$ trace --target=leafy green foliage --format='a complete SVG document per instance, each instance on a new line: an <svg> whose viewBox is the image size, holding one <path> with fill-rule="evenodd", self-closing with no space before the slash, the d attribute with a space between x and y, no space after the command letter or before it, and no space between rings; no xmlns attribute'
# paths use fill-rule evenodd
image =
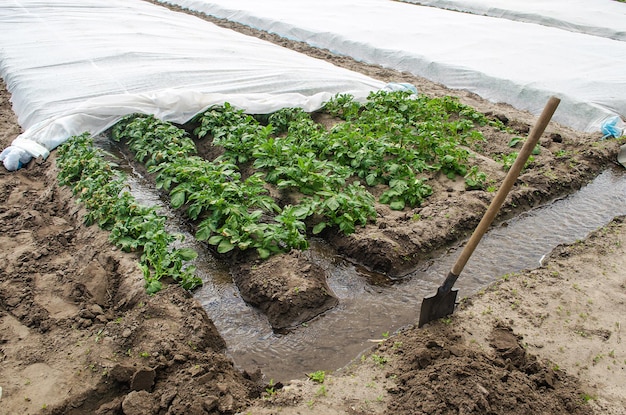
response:
<svg viewBox="0 0 626 415"><path fill-rule="evenodd" d="M390 187L380 197L380 202L389 204L394 209L402 209L406 206L417 206L433 192L419 173L440 171L452 179L457 175L464 175L468 172L469 145L484 139L474 126L492 123L485 116L449 97L431 99L425 96L413 97L407 92L379 92L371 93L366 104L356 116L354 110L344 123L336 125L328 134L325 141L316 149L322 154L340 164L350 166L358 177L363 178L368 186L383 184ZM342 111L335 109L347 106L345 97L339 96L325 105L332 113L340 115Z"/></svg>
<svg viewBox="0 0 626 415"><path fill-rule="evenodd" d="M265 180L283 189L293 189L310 196L327 197L327 191L340 193L351 177L358 177L368 186L384 185L389 188L382 193L379 201L399 210L418 205L433 192L421 173L440 171L451 178L467 175L469 152L466 146L484 139L475 125L495 124L483 115L449 97L431 99L424 96L412 97L409 93L380 91L371 94L363 107L347 94L338 95L325 104L324 110L347 121L326 132L301 109L286 108L267 117L268 125L262 126L258 120L228 105L212 108L198 118L201 125L195 132L201 137L212 135L214 144L225 147L225 157L234 160L253 160L253 167L266 172ZM343 225L343 229L349 230L355 227ZM358 195L362 200L368 196Z"/></svg>
<svg viewBox="0 0 626 415"><path fill-rule="evenodd" d="M465 176L466 189L471 190L479 190L484 189L486 184L487 176L484 172L479 171L477 166L472 166L468 172Z"/></svg>
<svg viewBox="0 0 626 415"><path fill-rule="evenodd" d="M518 156L518 152L512 152L508 154L502 154L494 158L503 165L503 169L507 172L511 168ZM534 158L531 154L523 167L525 168L534 161Z"/></svg>
<svg viewBox="0 0 626 415"><path fill-rule="evenodd" d="M326 372L322 370L320 370L307 374L307 377L313 381L313 382L321 384L324 383L325 379Z"/></svg>
<svg viewBox="0 0 626 415"><path fill-rule="evenodd" d="M171 207L183 210L196 225L198 239L208 241L220 254L238 250L256 249L260 257L266 258L275 253L307 248L306 233L318 234L332 228L348 235L376 218L375 199L367 188L377 187L378 200L396 210L419 206L433 191L427 182L428 175L439 172L453 179L459 175L465 177L468 189L484 187L485 175L469 164L469 147L484 139L476 126L497 123L450 97L438 98L416 97L404 92L379 92L371 94L363 105L349 95L338 95L325 104L323 110L344 120L328 131L301 108L286 108L265 116L251 116L227 104L212 107L196 117L194 134L197 139L211 139L213 145L223 148L223 154L212 161L197 156L193 142L183 130L149 116L128 117L113 128L113 138L126 140L135 157L155 175L157 187L169 193ZM296 193L296 203L280 207L268 193L267 184L273 185L278 191ZM249 176L243 180L240 169L242 165Z"/></svg>
<svg viewBox="0 0 626 415"><path fill-rule="evenodd" d="M198 220L196 238L207 241L222 255L237 248L241 250L256 249L261 258L266 258L275 253L288 251L293 248L304 249L308 246L305 235L305 224L299 219L290 218L285 210L281 211L275 201L267 193L261 173L253 174L243 181L235 161L248 160L247 142L233 139L239 134L243 134L249 139L254 130L238 124L232 127L227 124L233 120L237 123L246 122L255 123L254 119L225 106L222 111L209 110L211 117L207 117L196 130L198 134L203 135L209 132L219 134L221 142L228 147L227 154L212 161L188 154L193 153L183 148L177 149L177 145L185 146L187 138L181 138L181 130L167 123L154 119L149 123L141 122L142 116L135 119L116 131L116 139L127 139L132 150L140 150L144 160L154 160L153 155L162 148L171 149L175 157L167 158L150 166L149 171L156 174L156 187L169 192L171 206L176 209L185 208L188 217L192 220ZM152 138L154 129L167 132L161 135L157 144ZM228 137L232 139L229 145Z"/></svg>
<svg viewBox="0 0 626 415"><path fill-rule="evenodd" d="M293 210L299 213L296 217L301 221L314 214L322 215L326 219L313 229L313 233L318 233L328 226L337 226L343 232L347 234L354 232L356 224L366 225L367 221L375 218L374 201L373 196L357 183L345 185L351 174L351 169L332 160L320 158L316 153L317 149L311 146L311 142L323 140L325 131L312 120L309 114L299 109L283 109L273 114L268 118L269 122L276 122L277 126L270 124L263 126L253 117L247 116L226 104L222 107L210 109L198 118L202 126L218 126L213 130L209 128L195 131L204 134L210 134L214 137L213 144L222 145L226 151L224 157L231 160L244 158L246 160L253 159L253 167L265 172L264 181L276 185L278 189L294 190L310 197L303 199ZM246 138L251 138L244 147L237 146L242 140L235 132L246 131ZM268 131L281 131L283 136L268 136ZM246 123L227 126L221 123ZM229 135L220 135L223 130L229 130ZM299 229L305 232L307 228L298 224ZM296 234L290 229L291 241ZM220 136L219 140L214 139L216 135Z"/></svg>
<svg viewBox="0 0 626 415"><path fill-rule="evenodd" d="M192 140L185 136L185 132L169 123L164 123L152 116L127 116L113 127L111 134L114 140L119 141L122 136L126 139L130 149L134 153L137 160L145 164L147 168L163 163L186 157L196 153L196 149Z"/></svg>
<svg viewBox="0 0 626 415"><path fill-rule="evenodd" d="M357 118L362 106L357 102L354 101L354 97L348 94L339 94L332 99L326 102L323 109L331 115L341 118L345 120L349 120Z"/></svg>
<svg viewBox="0 0 626 415"><path fill-rule="evenodd" d="M60 184L71 187L73 193L85 206L88 212L85 217L85 224L90 225L96 223L102 228L110 231L110 240L126 252L136 251L141 252L140 264L146 283L146 289L149 294L157 293L162 287L160 280L164 277L170 277L179 282L183 288L190 290L203 283L195 274L195 268L184 263L195 258L197 253L189 248L173 249L169 247L177 238L165 231L165 218L156 213L155 208L138 205L132 195L125 190L124 177L121 173L113 169L111 164L104 159L104 152L93 145L93 140L87 133L72 138L59 147L57 162L59 169L58 180Z"/></svg>

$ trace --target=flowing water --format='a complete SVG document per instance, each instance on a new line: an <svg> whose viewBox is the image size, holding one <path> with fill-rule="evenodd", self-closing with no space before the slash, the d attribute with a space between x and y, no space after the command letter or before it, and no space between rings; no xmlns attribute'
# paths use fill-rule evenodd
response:
<svg viewBox="0 0 626 415"><path fill-rule="evenodd" d="M318 370L335 370L344 366L370 347L387 332L391 332L416 322L423 297L435 293L457 258L458 252L451 252L433 261L431 265L396 282L368 273L338 256L326 245L318 240L311 243L315 260L328 271L330 286L340 301L339 305L316 319L286 334L273 333L265 318L253 309L245 305L236 293L236 289L221 276L219 283L208 284L197 292L196 296L201 302L227 342L230 355L241 368L253 370L259 366L269 378L285 380ZM607 224L616 216L626 215L626 173L621 169L607 170L575 194L523 214L501 226L493 228L486 234L467 264L456 285L460 290L459 297L470 295L491 283L504 274L539 267L542 258L558 245L585 238L590 232Z"/></svg>
<svg viewBox="0 0 626 415"><path fill-rule="evenodd" d="M204 284L195 294L227 343L228 352L238 367L252 371L259 367L268 378L284 381L318 370L336 371L374 345L386 332L390 333L416 322L423 297L434 294L459 254L454 250L432 261L429 266L396 281L365 270L336 255L333 250L320 240L312 240L313 259L329 273L328 284L340 301L338 306L306 324L283 334L273 332L265 316L243 301L232 281L227 266L216 259L186 231L186 227L170 213L169 230L187 236L181 244L195 248L200 255L195 262ZM575 194L530 211L491 230L486 234L467 264L455 286L460 289L460 297L469 295L483 288L504 274L539 267L543 257L559 244L570 243L586 237L588 233L609 223L614 217L626 214L626 171L615 168L606 171ZM163 214L168 214L156 191L135 172L129 175L129 183L136 198L144 204L163 206Z"/></svg>

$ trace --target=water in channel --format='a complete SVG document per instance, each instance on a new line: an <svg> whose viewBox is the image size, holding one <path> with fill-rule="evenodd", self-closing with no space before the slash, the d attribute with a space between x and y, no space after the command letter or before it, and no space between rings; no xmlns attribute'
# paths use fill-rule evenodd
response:
<svg viewBox="0 0 626 415"><path fill-rule="evenodd" d="M328 271L330 287L339 298L339 305L311 322L286 334L273 333L265 318L251 308L244 305L236 295L236 289L217 287L215 283L206 285L195 294L220 330L228 345L229 353L239 367L252 370L259 366L268 378L283 380L300 377L317 370L335 370L346 365L361 353L374 345L373 340L382 339L382 334L415 323L423 297L434 293L456 260L459 252L452 252L437 259L426 269L414 272L402 280L394 283L384 283L336 255L327 245L315 240L312 244L315 260ZM543 257L559 244L574 242L610 222L614 217L626 214L626 171L617 168L605 171L592 182L573 195L527 212L501 226L493 228L486 234L467 264L456 285L460 289L459 298L469 295L483 288L504 274L538 267Z"/></svg>
<svg viewBox="0 0 626 415"><path fill-rule="evenodd" d="M195 264L205 285L194 293L228 344L228 353L239 368L254 371L259 367L268 378L284 381L318 370L334 371L346 365L364 351L372 347L387 332L392 333L400 328L416 323L423 296L434 294L460 253L453 251L434 260L427 268L417 271L396 282L368 272L338 256L323 241L313 240L311 246L314 260L328 272L330 287L339 299L339 305L321 316L285 334L274 333L264 315L243 301L229 274L228 267L212 256L163 205L156 191L137 174L130 171L129 182L133 194L142 204L163 206L163 213L170 217L168 231L186 235L182 244L194 248L200 254ZM504 274L538 267L543 257L559 244L570 243L586 237L588 233L605 225L617 216L626 214L626 172L618 167L602 173L591 183L572 195L525 213L507 222L507 226L494 227L486 234L467 264L456 285L460 297L469 295L483 288Z"/></svg>

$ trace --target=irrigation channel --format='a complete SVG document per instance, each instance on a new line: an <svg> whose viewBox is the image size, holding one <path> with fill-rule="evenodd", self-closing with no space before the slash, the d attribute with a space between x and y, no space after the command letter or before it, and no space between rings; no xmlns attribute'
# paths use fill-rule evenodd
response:
<svg viewBox="0 0 626 415"><path fill-rule="evenodd" d="M182 245L194 248L199 254L195 264L205 285L194 293L227 343L227 352L238 367L252 371L260 368L268 379L287 381L317 370L333 371L345 366L371 347L387 332L391 333L416 322L423 297L434 293L451 268L459 253L455 248L400 280L393 280L366 270L335 254L332 248L319 239L311 241L312 258L329 274L328 284L339 299L339 305L310 322L284 333L275 333L262 313L242 300L225 264L215 257L186 230L186 226L165 206L156 190L128 164L122 167L127 172L131 192L141 204L161 206L161 213L169 217L168 231L185 235ZM459 298L473 294L505 274L539 267L544 256L558 245L585 238L589 233L609 223L615 216L626 215L626 169L615 167L602 172L597 178L574 194L524 213L502 225L494 227L485 235L464 269L456 285L460 289ZM123 157L120 152L103 138L98 142L103 149Z"/></svg>

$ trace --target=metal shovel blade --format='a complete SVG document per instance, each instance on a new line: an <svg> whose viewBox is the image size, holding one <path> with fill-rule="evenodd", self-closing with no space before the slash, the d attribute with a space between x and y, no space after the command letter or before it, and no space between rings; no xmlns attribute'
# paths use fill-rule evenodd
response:
<svg viewBox="0 0 626 415"><path fill-rule="evenodd" d="M622 166L626 167L626 144L625 144L620 147L620 151L618 155L618 161Z"/></svg>
<svg viewBox="0 0 626 415"><path fill-rule="evenodd" d="M436 320L452 314L455 307L458 289L452 289L444 293L442 293L439 289L436 294L432 296L424 298L421 306L418 327L421 327L428 322Z"/></svg>

